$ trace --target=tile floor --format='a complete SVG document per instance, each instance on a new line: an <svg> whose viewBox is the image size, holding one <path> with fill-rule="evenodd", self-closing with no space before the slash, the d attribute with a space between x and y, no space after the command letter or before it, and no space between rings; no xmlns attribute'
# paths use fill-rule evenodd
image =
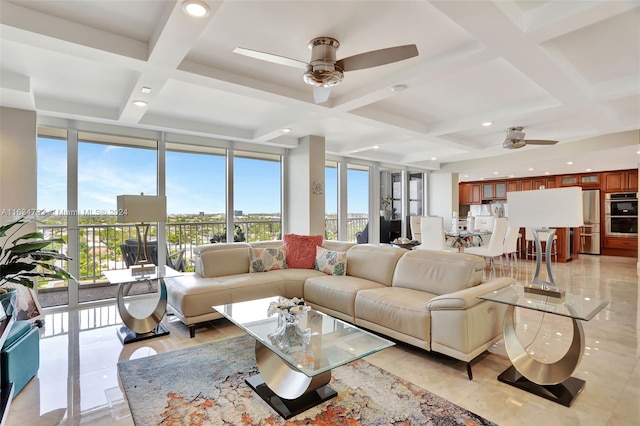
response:
<svg viewBox="0 0 640 426"><path fill-rule="evenodd" d="M587 296L610 300L610 304L593 319L583 323L586 340L585 354L573 376L586 380L586 387L570 409L498 382L496 376L510 365L501 340L473 362L474 380L468 381L463 363L400 344L368 357L368 361L502 425L637 425L640 418L640 305L636 259L581 255L579 260L554 266L556 281L568 291ZM120 321L114 304L104 306L47 314L41 338L41 366L38 374L12 402L6 425L129 425L133 423L119 387L116 365L119 361L147 356L238 335L243 332L224 320L217 320L199 329L195 339L189 339L188 328L171 316L164 320L171 332L168 336L122 346L116 335ZM541 324L542 313L520 314L519 333L523 342L529 343L537 332L538 337L530 348L549 360L566 350L568 338L557 335L565 333L569 321L547 314ZM521 261L517 276L518 282L527 282L532 276L533 262Z"/></svg>

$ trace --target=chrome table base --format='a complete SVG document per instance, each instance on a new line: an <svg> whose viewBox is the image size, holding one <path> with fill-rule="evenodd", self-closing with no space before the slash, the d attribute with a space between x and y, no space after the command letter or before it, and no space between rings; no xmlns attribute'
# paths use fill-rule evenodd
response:
<svg viewBox="0 0 640 426"><path fill-rule="evenodd" d="M572 318L573 334L571 343L566 353L557 361L553 363L545 363L538 361L528 354L518 339L515 324L515 306L508 306L504 316L503 333L505 346L509 359L513 365L497 378L501 381L563 405L569 406L582 389L585 383L583 380L571 377L577 366L584 352L585 342L583 328L579 320Z"/></svg>
<svg viewBox="0 0 640 426"><path fill-rule="evenodd" d="M139 318L134 316L128 311L124 301L124 290L126 283L119 286L117 297L117 305L119 313L124 324L117 332L120 339L123 344L129 343L169 334L169 331L161 322L166 312L167 298L167 291L163 278L158 279L160 290L160 296L157 304L152 313L147 318Z"/></svg>
<svg viewBox="0 0 640 426"><path fill-rule="evenodd" d="M256 361L260 373L245 380L248 385L270 406L285 419L292 417L336 396L337 392L328 386L331 376L331 371L326 372L310 377L292 367L278 355L256 340L255 351Z"/></svg>

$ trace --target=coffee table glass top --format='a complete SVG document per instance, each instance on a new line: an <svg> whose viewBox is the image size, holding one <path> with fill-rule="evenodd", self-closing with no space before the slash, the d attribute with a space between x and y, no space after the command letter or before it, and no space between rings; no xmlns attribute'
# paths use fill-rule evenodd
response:
<svg viewBox="0 0 640 426"><path fill-rule="evenodd" d="M524 286L516 284L486 294L479 297L481 299L519 307L528 309L535 310L586 321L590 320L599 312L608 305L609 301L596 299L596 298L567 293L563 299L529 293L525 293Z"/></svg>
<svg viewBox="0 0 640 426"><path fill-rule="evenodd" d="M394 345L394 343L355 326L312 309L299 314L298 328L302 331L309 329L310 333L308 343L290 348L281 348L274 344L268 336L274 333L278 328L278 314L268 317L267 312L269 305L272 301L278 301L279 297L273 297L212 307L253 337L260 343L277 354L290 365L308 376L312 377L386 348Z"/></svg>

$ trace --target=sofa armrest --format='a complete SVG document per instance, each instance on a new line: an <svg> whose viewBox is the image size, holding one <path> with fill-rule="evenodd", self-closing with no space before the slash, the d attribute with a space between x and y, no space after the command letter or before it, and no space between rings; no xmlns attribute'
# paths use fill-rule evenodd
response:
<svg viewBox="0 0 640 426"><path fill-rule="evenodd" d="M507 277L503 277L490 280L479 285L451 293L438 296L432 299L427 303L426 307L428 311L443 310L453 310L466 309L483 301L479 297L490 292L506 287L515 283L515 279Z"/></svg>

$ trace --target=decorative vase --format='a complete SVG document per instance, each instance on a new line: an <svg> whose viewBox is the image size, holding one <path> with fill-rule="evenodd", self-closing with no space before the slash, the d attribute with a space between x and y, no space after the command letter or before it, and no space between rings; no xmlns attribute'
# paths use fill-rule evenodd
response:
<svg viewBox="0 0 640 426"><path fill-rule="evenodd" d="M7 293L0 294L0 303L4 309L7 316L13 315L16 308L17 298L17 288L7 288Z"/></svg>
<svg viewBox="0 0 640 426"><path fill-rule="evenodd" d="M304 331L300 329L298 315L290 313L286 311L278 311L278 327L274 333L267 335L273 345L277 347L285 353L289 353L296 352L297 350L310 342L311 330L308 328Z"/></svg>

